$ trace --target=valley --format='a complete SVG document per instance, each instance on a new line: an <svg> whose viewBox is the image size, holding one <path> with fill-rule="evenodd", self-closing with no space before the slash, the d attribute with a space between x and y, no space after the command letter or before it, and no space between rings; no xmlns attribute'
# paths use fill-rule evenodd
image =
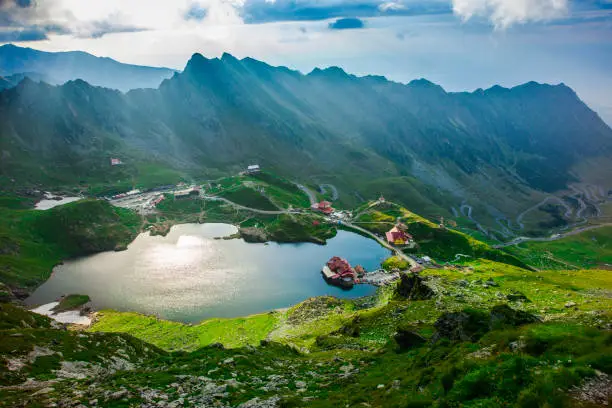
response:
<svg viewBox="0 0 612 408"><path fill-rule="evenodd" d="M0 407L218 407L222 408L353 407L515 407L594 408L612 404L612 178L612 130L568 86L530 82L510 88L498 86L472 92L449 92L424 78L401 84L378 76L354 76L337 67L302 72L224 53L219 59L193 54L182 71L130 65L84 53L44 53L11 45L0 49L0 148Z"/></svg>
<svg viewBox="0 0 612 408"><path fill-rule="evenodd" d="M2 279L10 297L31 290L49 277L50 269L61 259L30 251L20 239L46 242L66 254L62 258L112 249L120 250L67 261L35 292L32 301L48 302L70 290L91 296L91 305L114 306L124 311L107 309L90 312L92 325L64 331L56 323L10 303L1 303L0 336L7 339L0 352L7 365L0 369L0 406L66 404L113 406L143 405L148 406L214 405L227 406L324 406L372 401L383 406L430 405L437 401L469 405L491 401L528 406L530 400L538 404L598 403L609 383L607 362L611 316L609 271L585 268L602 266L587 263L571 269L533 271L539 249L503 252L445 225L441 226L383 198L343 212L352 216L339 223L310 208L309 194L291 182L268 172L228 177L195 189L184 185L150 193L134 193L127 206L124 198L105 200L87 198L45 210L26 209L34 204L24 199L3 200L3 221L14 233L1 239L14 245L12 252L2 254L4 265L12 265ZM373 270L390 252L378 243L385 232L400 222L416 240L415 248L393 248L397 255L381 263L391 273L406 270L429 256L434 259L418 273L398 272L400 280L366 292L367 284L342 294L324 283L317 271L329 256L340 254ZM251 314L258 300L238 294L245 308L235 308L225 299L217 308L192 304L190 315L176 310L177 303L209 293L220 295L236 290L218 286L223 279L244 279L227 270L236 252L254 279L252 251L267 251L294 247L285 264L272 255L259 271L282 273L273 279L274 289L245 280L250 293L267 299L261 314ZM151 282L163 276L150 265L142 267L142 280L122 295L134 304L105 303L103 292L119 294L132 279L129 266L114 263L118 257L131 258L138 252L144 261L162 253L139 250L142 240L175 242L168 249L193 253L193 265L186 254L164 255L162 268L176 265L157 294L150 290ZM327 241L327 245L303 244L249 244L238 238L215 240L240 231L214 222L233 223L241 229L265 230L266 240L284 242ZM217 262L222 274L200 287L187 276L213 278L201 255L212 245L236 246ZM26 267L47 258L35 281L14 280ZM98 264L81 267L81 277L97 282L88 289L66 270L95 259ZM276 305L269 303L296 284L301 294ZM524 378L523 384L509 389L503 379L510 373ZM98 234L111 226L117 232L112 241L99 241ZM325 290L319 293L302 291L315 282ZM177 282L184 285L173 298L166 295ZM160 194L165 198L154 207L142 207ZM301 186L318 199L325 197L314 187ZM298 273L307 280L288 274L296 263L303 270ZM162 308L155 310L136 306L144 302ZM138 235L143 229L166 237ZM543 392L551 382L558 386L554 392ZM213 227L204 240L195 236ZM60 285L43 298L47 286ZM89 231L85 223L96 223L95 231ZM419 382L421 389L406 392ZM583 253L569 256L585 259ZM316 256L313 250L327 252Z"/></svg>
<svg viewBox="0 0 612 408"><path fill-rule="evenodd" d="M0 185L4 191L24 191L41 184L53 188L77 189L88 195L101 196L183 182L191 184L236 174L252 162L324 195L348 209L382 195L430 218L461 216L467 227L493 241L507 241L515 236L548 234L552 230L610 214L600 202L609 200L609 178L605 177L612 148L612 131L569 87L531 82L509 89L496 86L484 91L453 93L423 79L404 84L377 77L352 75L337 67L316 69L307 74L248 58L238 59L229 54L213 59L195 53L182 70L155 87L121 92L95 86L80 79L53 86L28 77L0 93L1 152ZM110 158L121 160L121 165L111 166ZM39 127L26 126L35 121Z"/></svg>

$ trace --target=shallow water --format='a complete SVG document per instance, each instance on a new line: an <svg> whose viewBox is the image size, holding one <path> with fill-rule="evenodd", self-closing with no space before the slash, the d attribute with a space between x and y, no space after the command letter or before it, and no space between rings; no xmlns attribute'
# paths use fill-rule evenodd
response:
<svg viewBox="0 0 612 408"><path fill-rule="evenodd" d="M225 224L186 224L173 227L166 237L140 234L126 251L101 253L71 261L56 267L51 278L34 292L27 302L31 304L51 303L63 294L86 294L90 296L94 307L154 314L166 319L188 322L196 322L209 317L234 317L263 312L292 305L313 296L328 295L351 298L372 294L376 288L366 285L358 285L348 291L327 284L321 277L320 269L331 256L346 257L352 265L360 264L369 270L376 269L389 252L374 241L353 233L341 231L324 246L307 243L295 244L250 244L240 240L215 240L214 237L226 236L236 232L236 227Z"/></svg>

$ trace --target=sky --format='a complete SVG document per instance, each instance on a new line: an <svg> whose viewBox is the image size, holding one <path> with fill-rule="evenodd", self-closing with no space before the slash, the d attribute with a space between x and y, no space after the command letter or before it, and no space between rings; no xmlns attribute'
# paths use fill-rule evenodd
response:
<svg viewBox="0 0 612 408"><path fill-rule="evenodd" d="M182 69L195 51L211 58L228 52L238 57L249 56L276 65L283 65L307 73L315 67L340 66L350 73L383 75L392 80L406 82L416 78L426 78L441 85L448 91L470 91L495 85L512 86L533 80L553 84L563 82L577 91L578 95L612 125L612 0L0 0L0 41L47 51L80 50L130 63Z"/></svg>

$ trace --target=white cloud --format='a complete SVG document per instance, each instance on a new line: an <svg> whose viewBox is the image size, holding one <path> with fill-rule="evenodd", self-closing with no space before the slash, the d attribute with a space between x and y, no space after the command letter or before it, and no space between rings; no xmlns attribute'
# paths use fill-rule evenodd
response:
<svg viewBox="0 0 612 408"><path fill-rule="evenodd" d="M10 9L4 6L4 12L10 11L11 18L24 25L56 26L61 27L68 33L76 37L87 37L94 36L100 32L100 28L108 28L111 33L113 29L137 31L142 30L179 30L200 25L231 25L243 23L239 10L244 6L244 0L106 0L46 0L35 3L34 7L20 8L13 4ZM190 20L185 18L186 13L195 6L206 11L204 18L199 20Z"/></svg>
<svg viewBox="0 0 612 408"><path fill-rule="evenodd" d="M568 0L452 0L454 13L466 20L476 16L488 18L494 25L497 29L503 29L515 24L523 24L528 22L548 20L564 16L568 10Z"/></svg>
<svg viewBox="0 0 612 408"><path fill-rule="evenodd" d="M387 2L381 3L378 7L379 10L383 12L389 11L389 10L393 11L400 10L405 10L407 7L403 4L396 1L389 1Z"/></svg>

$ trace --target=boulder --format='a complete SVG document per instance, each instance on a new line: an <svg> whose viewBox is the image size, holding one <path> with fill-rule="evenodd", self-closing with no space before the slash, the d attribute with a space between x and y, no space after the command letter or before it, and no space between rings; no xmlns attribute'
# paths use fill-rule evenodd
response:
<svg viewBox="0 0 612 408"><path fill-rule="evenodd" d="M341 328L331 334L342 335L357 338L360 336L360 320L361 322L360 316L356 316L350 323L344 324Z"/></svg>
<svg viewBox="0 0 612 408"><path fill-rule="evenodd" d="M458 312L452 312L444 313L434 324L436 331L432 339L435 341L441 338L446 338L457 341L476 341L488 331L510 326L514 327L541 321L537 317L529 313L513 309L504 304L493 307L489 312L479 310L469 309Z"/></svg>
<svg viewBox="0 0 612 408"><path fill-rule="evenodd" d="M426 342L426 339L408 327L398 327L397 331L394 336L394 339L398 345L400 351L406 350L411 348L420 346Z"/></svg>
<svg viewBox="0 0 612 408"><path fill-rule="evenodd" d="M519 326L532 323L539 322L540 319L529 313L511 308L506 304L493 307L490 312L490 316L489 329L495 329L507 326Z"/></svg>
<svg viewBox="0 0 612 408"><path fill-rule="evenodd" d="M264 243L268 241L268 237L265 230L258 228L250 227L248 228L240 228L239 231L240 236L245 242L254 243Z"/></svg>
<svg viewBox="0 0 612 408"><path fill-rule="evenodd" d="M492 279L488 279L483 285L483 286L490 287L498 287L499 285Z"/></svg>
<svg viewBox="0 0 612 408"><path fill-rule="evenodd" d="M515 302L521 301L522 302L530 302L530 301L522 292L516 291L514 291L510 293L505 296L508 301Z"/></svg>
<svg viewBox="0 0 612 408"><path fill-rule="evenodd" d="M456 341L477 341L489 328L489 316L485 312L469 309L459 312L448 312L439 317L434 326L436 330L433 339L435 341L441 338L445 338Z"/></svg>
<svg viewBox="0 0 612 408"><path fill-rule="evenodd" d="M396 290L396 295L399 297L410 300L422 300L431 299L435 294L433 290L428 286L426 284L424 279L418 275L413 273L400 273L400 281Z"/></svg>

